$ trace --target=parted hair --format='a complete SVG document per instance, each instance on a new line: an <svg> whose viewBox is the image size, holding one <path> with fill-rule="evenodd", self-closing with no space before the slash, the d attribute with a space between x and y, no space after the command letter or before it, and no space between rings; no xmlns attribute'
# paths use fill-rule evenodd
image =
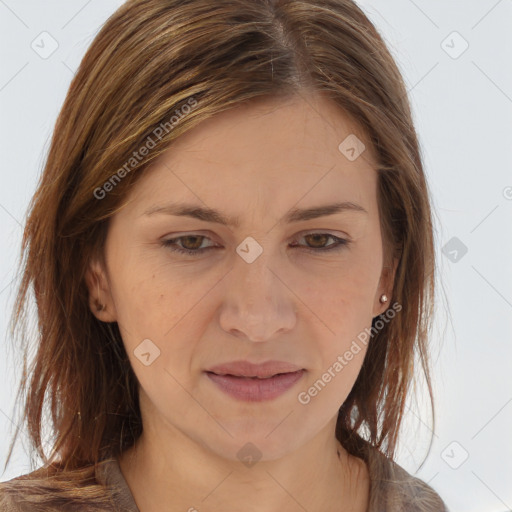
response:
<svg viewBox="0 0 512 512"><path fill-rule="evenodd" d="M20 424L24 424L33 450L43 464L20 483L24 499L36 512L51 503L75 502L100 510L112 499L92 477L100 460L117 456L133 444L142 432L137 380L127 356L117 323L103 323L92 314L85 274L92 257L102 254L109 221L150 164L181 135L209 117L256 98L286 98L318 92L325 95L363 130L378 160L378 205L387 265L395 258L398 262L391 299L402 306L394 318L372 332L364 362L352 390L339 411L335 435L351 454L365 458L368 445L390 458L394 458L407 397L416 374L424 376L431 406L431 420L435 423L430 370L429 343L434 301L434 257L431 201L404 80L388 48L370 20L353 0L129 0L112 14L95 37L80 64L58 116L40 179L28 210L20 254L21 278L11 319L11 331L17 350L24 350L23 377L19 384L17 404L21 404ZM28 307L32 296L36 303L37 335L28 336ZM52 435L51 454L43 449L45 419ZM151 147L144 158L133 160L133 154L151 139ZM7 464L17 437L12 438ZM370 477L379 480L378 467Z"/></svg>

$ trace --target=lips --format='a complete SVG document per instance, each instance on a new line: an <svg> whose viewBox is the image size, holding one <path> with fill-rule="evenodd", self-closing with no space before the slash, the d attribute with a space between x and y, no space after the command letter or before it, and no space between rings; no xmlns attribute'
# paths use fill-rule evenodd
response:
<svg viewBox="0 0 512 512"><path fill-rule="evenodd" d="M205 373L209 381L225 394L239 401L254 402L259 402L273 400L284 394L299 383L306 372L306 370L287 363L273 361L257 365L246 362L239 362L221 365L214 367Z"/></svg>
<svg viewBox="0 0 512 512"><path fill-rule="evenodd" d="M297 385L307 370L291 363L273 360L257 364L246 361L235 361L214 366L204 372L210 381L225 394L240 401L259 402L275 399Z"/></svg>
<svg viewBox="0 0 512 512"><path fill-rule="evenodd" d="M246 361L232 361L234 362L224 363L210 368L207 372L222 376L225 375L237 377L241 377L263 379L267 379L282 374L297 372L304 369L291 363L280 361L268 361L263 363L257 364Z"/></svg>

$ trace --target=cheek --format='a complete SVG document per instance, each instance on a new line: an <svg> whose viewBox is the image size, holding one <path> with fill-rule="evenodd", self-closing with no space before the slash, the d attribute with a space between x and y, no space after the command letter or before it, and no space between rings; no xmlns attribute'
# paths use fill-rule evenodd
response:
<svg viewBox="0 0 512 512"><path fill-rule="evenodd" d="M123 324L126 330L141 336L147 336L151 333L159 338L170 329L186 314L187 307L194 295L193 288L198 284L189 279L185 279L179 269L173 268L156 255L151 254L147 251L140 251L137 255L137 249L132 248L130 258L121 262L115 270L112 285L114 303L119 322Z"/></svg>
<svg viewBox="0 0 512 512"><path fill-rule="evenodd" d="M318 411L330 411L333 415L344 402L352 389L358 376L367 351L369 339L369 329L367 334L363 327L351 318L344 325L338 324L339 328L335 336L325 337L315 344L316 351L320 355L317 366L309 369L309 374L297 397L299 403L307 406Z"/></svg>
<svg viewBox="0 0 512 512"><path fill-rule="evenodd" d="M339 340L354 335L355 331L363 328L371 322L374 296L378 281L377 272L366 260L355 256L339 264L311 272L308 276L296 280L294 291L311 311L325 324L326 332L330 332L331 336Z"/></svg>
<svg viewBox="0 0 512 512"><path fill-rule="evenodd" d="M327 407L334 406L339 407L347 397L357 378L367 350L372 319L372 309L375 292L378 281L378 268L373 257L366 257L362 253L349 258L343 264L330 269L321 276L317 275L309 278L297 291L297 295L307 298L305 312L310 318L309 326L314 326L310 334L314 349L318 356L311 368L309 377L302 389L306 393L305 400L314 400Z"/></svg>
<svg viewBox="0 0 512 512"><path fill-rule="evenodd" d="M311 371L309 377L299 389L296 397L299 405L308 416L317 416L324 420L337 415L338 410L346 400L357 379L366 351L366 347L362 345L355 350L348 345L346 351L334 351L327 356L323 368L316 371Z"/></svg>
<svg viewBox="0 0 512 512"><path fill-rule="evenodd" d="M148 390L161 378L167 393L180 387L172 377L185 386L189 386L191 362L207 317L205 307L209 303L205 295L207 290L214 287L219 278L211 276L193 280L169 265L162 265L147 258L132 267L126 266L120 269L113 287L115 304L118 322L123 341L135 372L143 387L149 386ZM158 392L157 387L153 391Z"/></svg>

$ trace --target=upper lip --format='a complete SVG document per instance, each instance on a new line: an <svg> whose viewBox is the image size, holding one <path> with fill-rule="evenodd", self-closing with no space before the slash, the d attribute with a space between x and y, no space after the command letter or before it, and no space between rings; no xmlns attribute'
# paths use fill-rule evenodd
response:
<svg viewBox="0 0 512 512"><path fill-rule="evenodd" d="M230 375L244 377L257 377L264 378L273 376L277 374L295 372L302 370L299 366L286 362L272 360L257 364L243 360L238 361L234 361L217 365L207 370L208 371L220 375Z"/></svg>

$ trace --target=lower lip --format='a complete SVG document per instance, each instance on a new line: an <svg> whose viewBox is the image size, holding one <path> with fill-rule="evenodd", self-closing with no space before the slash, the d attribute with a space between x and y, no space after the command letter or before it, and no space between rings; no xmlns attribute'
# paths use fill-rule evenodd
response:
<svg viewBox="0 0 512 512"><path fill-rule="evenodd" d="M229 375L218 375L210 372L206 372L209 378L223 391L227 394L237 399L247 401L255 401L255 402L274 399L284 393L300 380L305 372L305 370L298 370L300 371L281 374L265 379L241 377L237 377Z"/></svg>

